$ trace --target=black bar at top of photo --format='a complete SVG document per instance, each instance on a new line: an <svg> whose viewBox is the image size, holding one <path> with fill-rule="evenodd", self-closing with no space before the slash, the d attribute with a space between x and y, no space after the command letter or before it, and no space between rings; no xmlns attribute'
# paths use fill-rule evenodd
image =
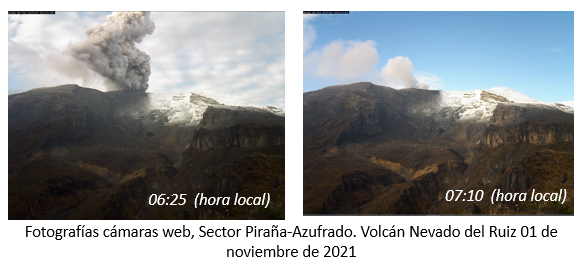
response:
<svg viewBox="0 0 581 262"><path fill-rule="evenodd" d="M18 15L35 14L39 14L41 15L50 14L54 15L57 12L53 11L8 11L8 14L11 15Z"/></svg>
<svg viewBox="0 0 581 262"><path fill-rule="evenodd" d="M349 11L303 11L303 14L349 14Z"/></svg>

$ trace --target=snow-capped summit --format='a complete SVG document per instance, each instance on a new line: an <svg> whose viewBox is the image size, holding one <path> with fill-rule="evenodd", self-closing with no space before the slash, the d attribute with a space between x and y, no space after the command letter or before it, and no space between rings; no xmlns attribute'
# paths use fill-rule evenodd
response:
<svg viewBox="0 0 581 262"><path fill-rule="evenodd" d="M521 103L545 103L545 102L531 98L530 97L506 87L493 87L493 88L485 90L483 90L506 98L512 101L512 102Z"/></svg>
<svg viewBox="0 0 581 262"><path fill-rule="evenodd" d="M497 105L503 103L509 103L525 107L549 107L557 109L567 113L574 113L573 108L560 103L551 103L533 99L521 93L505 87L495 87L490 89L484 90L479 89L467 91L440 91L440 103L437 109L452 109L459 114L459 120L477 120L488 121L492 116L493 112Z"/></svg>
<svg viewBox="0 0 581 262"><path fill-rule="evenodd" d="M263 110L281 116L285 115L284 110L275 107L258 105L245 102L217 91L205 90L207 91L187 92L183 92L175 95L155 93L150 95L150 102L149 109L160 111L167 117L168 123L172 124L176 123L187 124L196 124L200 122L206 109L210 106L227 106L233 109L246 110Z"/></svg>

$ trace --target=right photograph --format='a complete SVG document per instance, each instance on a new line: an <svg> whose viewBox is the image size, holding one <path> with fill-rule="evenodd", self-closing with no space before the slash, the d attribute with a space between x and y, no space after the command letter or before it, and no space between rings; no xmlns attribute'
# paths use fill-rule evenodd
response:
<svg viewBox="0 0 581 262"><path fill-rule="evenodd" d="M574 12L303 12L303 215L574 215Z"/></svg>

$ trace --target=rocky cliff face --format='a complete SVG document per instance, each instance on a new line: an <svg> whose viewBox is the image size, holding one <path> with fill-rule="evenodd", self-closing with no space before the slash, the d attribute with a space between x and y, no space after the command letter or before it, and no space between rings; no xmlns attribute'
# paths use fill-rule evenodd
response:
<svg viewBox="0 0 581 262"><path fill-rule="evenodd" d="M216 130L214 129L221 129L243 123L251 123L267 125L280 125L284 126L284 117L279 116L263 110L253 109L243 110L239 107L225 106L209 106L206 110L200 123L201 128Z"/></svg>
<svg viewBox="0 0 581 262"><path fill-rule="evenodd" d="M237 124L235 126L220 130L211 130L203 128L199 129L194 136L192 143L192 148L202 151L205 151L212 148L229 147L239 147L251 149L257 149L269 146L284 146L284 126L267 126L252 124Z"/></svg>
<svg viewBox="0 0 581 262"><path fill-rule="evenodd" d="M492 125L486 129L483 136L482 143L486 145L496 147L500 145L512 143L529 143L537 145L549 145L560 141L567 142L573 141L574 133L573 134L574 128L572 123L564 122L548 122L540 120L536 120L532 121L529 121L512 126L502 127Z"/></svg>
<svg viewBox="0 0 581 262"><path fill-rule="evenodd" d="M243 112L237 108L218 108L210 107L204 114L204 118L194 136L185 157L183 166L179 171L176 179L186 185L180 189L192 196L201 193L208 197L229 197L233 199L236 193L242 196L261 196L265 193L270 193L272 202L267 209L260 209L250 206L235 206L231 201L229 205L211 206L206 206L195 208L191 206L184 209L191 217L199 219L215 218L262 219L276 219L284 217L284 117L254 111L248 112ZM253 123L246 121L257 117ZM223 123L233 124L228 126Z"/></svg>
<svg viewBox="0 0 581 262"><path fill-rule="evenodd" d="M563 111L558 108L552 107L546 105L528 104L505 103L503 104L499 104L494 110L493 116L490 120L489 124L498 126L513 125L532 120L541 120L549 122L573 122L574 114Z"/></svg>

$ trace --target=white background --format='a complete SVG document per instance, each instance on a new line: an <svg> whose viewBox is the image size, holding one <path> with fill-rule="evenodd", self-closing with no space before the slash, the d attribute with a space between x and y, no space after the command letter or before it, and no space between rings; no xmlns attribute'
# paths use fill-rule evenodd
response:
<svg viewBox="0 0 581 262"><path fill-rule="evenodd" d="M1 232L3 261L79 261L127 260L134 261L194 261L226 259L226 248L271 248L277 246L299 249L299 254L308 245L321 249L326 245L340 245L355 246L357 258L341 258L346 261L364 260L449 261L522 261L579 261L579 215L566 217L532 216L493 217L425 216L360 216L302 217L302 11L325 10L353 11L402 10L518 10L556 11L574 10L573 1L553 1L536 4L526 1L492 1L467 3L459 5L446 1L408 1L404 4L387 1L316 1L231 1L211 1L207 3L180 1L160 1L155 3L110 1L83 2L73 1L56 4L54 0L49 3L25 3L21 1L12 1L5 11L45 10L54 11L109 10L222 11L258 10L285 11L286 29L286 184L286 221L7 221L7 143L3 143L2 215L4 219ZM97 228L101 231L114 225L118 228L156 228L161 232L161 228L181 228L183 224L197 232L199 226L213 227L242 228L255 225L261 228L269 228L273 225L290 230L296 226L315 229L320 223L326 228L335 228L342 225L353 230L358 237L354 238L230 238L209 238L181 239L171 238L109 239L101 237L95 239L69 238L59 241L49 238L25 238L25 227L73 228L80 224L88 228ZM559 230L557 238L465 238L409 238L409 226L418 226L425 228L447 228L449 224L463 232L469 225L507 227L516 228L518 232L522 226L535 226L540 236L540 229L548 225ZM402 228L406 231L406 238L363 238L359 227L377 226ZM2 103L2 121L7 124L7 95ZM579 17L575 17L576 31L580 28ZM2 126L3 137L7 138L7 126ZM285 260L303 260L306 258L288 258ZM7 40L1 43L6 51ZM228 260L243 260L241 257ZM578 66L574 74L578 76ZM249 258L253 261L260 258Z"/></svg>

